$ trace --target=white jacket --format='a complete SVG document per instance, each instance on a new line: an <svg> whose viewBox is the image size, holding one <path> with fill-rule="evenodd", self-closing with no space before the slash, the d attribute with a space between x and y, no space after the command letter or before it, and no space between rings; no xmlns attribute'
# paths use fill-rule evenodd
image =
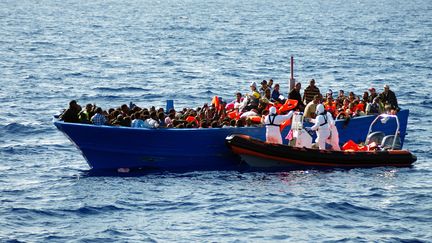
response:
<svg viewBox="0 0 432 243"><path fill-rule="evenodd" d="M293 115L293 111L291 111L286 115L274 115L270 114L265 117L264 122L266 126L266 142L282 144L282 138L280 130L280 125L285 121L290 119Z"/></svg>

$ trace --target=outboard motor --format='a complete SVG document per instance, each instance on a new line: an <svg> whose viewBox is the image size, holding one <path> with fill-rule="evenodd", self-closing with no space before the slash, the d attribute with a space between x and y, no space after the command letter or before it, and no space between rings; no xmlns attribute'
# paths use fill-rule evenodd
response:
<svg viewBox="0 0 432 243"><path fill-rule="evenodd" d="M312 146L312 136L303 127L303 113L299 112L295 112L292 118L291 129L290 134L286 138L290 139L290 145L296 147L302 147L311 148Z"/></svg>

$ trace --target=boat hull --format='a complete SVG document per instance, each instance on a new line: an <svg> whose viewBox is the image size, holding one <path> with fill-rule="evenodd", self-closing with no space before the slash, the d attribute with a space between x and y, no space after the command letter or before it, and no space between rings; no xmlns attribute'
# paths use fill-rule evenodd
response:
<svg viewBox="0 0 432 243"><path fill-rule="evenodd" d="M232 170L243 169L244 165L240 163L239 157L233 154L225 145L225 138L231 134L245 134L263 140L265 139L265 127L192 129L188 128L178 129L153 129L89 125L87 124L67 123L55 120L54 125L68 137L71 141L81 152L92 170L109 170L121 168L135 168L168 171L222 170ZM336 122L340 136L340 144L344 143L350 139L356 142L363 141L366 137L370 123L377 116L364 116L352 119L348 123L342 119ZM397 114L401 123L400 134L402 145L404 140L408 117L408 110L403 110ZM378 129L390 134L394 133L395 126L386 126ZM283 132L283 138L288 134L289 126ZM305 124L310 127L313 124Z"/></svg>
<svg viewBox="0 0 432 243"><path fill-rule="evenodd" d="M316 168L320 169L327 168L362 168L386 166L401 167L411 166L416 160L415 156L406 150L374 151L367 152L363 151L354 152L321 150L316 149L298 148L285 145L267 143L257 139L252 138L246 135L232 135L226 138L226 144L234 153L239 155L250 167L259 169L272 170L306 168Z"/></svg>

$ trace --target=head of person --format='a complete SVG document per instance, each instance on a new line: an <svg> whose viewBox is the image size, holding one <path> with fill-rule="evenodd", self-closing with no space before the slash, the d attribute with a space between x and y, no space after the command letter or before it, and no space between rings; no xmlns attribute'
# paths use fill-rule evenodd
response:
<svg viewBox="0 0 432 243"><path fill-rule="evenodd" d="M385 84L384 87L384 93L387 93L389 90L389 85Z"/></svg>
<svg viewBox="0 0 432 243"><path fill-rule="evenodd" d="M257 86L256 82L252 82L250 85L250 87L252 91L256 91L257 87Z"/></svg>
<svg viewBox="0 0 432 243"><path fill-rule="evenodd" d="M301 87L301 83L299 82L298 81L295 85L295 87L294 87L296 91L300 91Z"/></svg>
<svg viewBox="0 0 432 243"><path fill-rule="evenodd" d="M344 95L344 90L339 90L339 97L343 97Z"/></svg>
<svg viewBox="0 0 432 243"><path fill-rule="evenodd" d="M272 80L274 79L269 79L268 84L269 88L270 87L272 86L274 81Z"/></svg>
<svg viewBox="0 0 432 243"><path fill-rule="evenodd" d="M265 91L265 95L268 99L271 95L271 91L268 87Z"/></svg>
<svg viewBox="0 0 432 243"><path fill-rule="evenodd" d="M343 104L344 106L348 106L350 104L350 100L346 98L345 100L344 98Z"/></svg>
<svg viewBox="0 0 432 243"><path fill-rule="evenodd" d="M321 101L321 96L319 95L315 95L313 98L313 103L315 104L319 104Z"/></svg>
<svg viewBox="0 0 432 243"><path fill-rule="evenodd" d="M264 79L261 83L261 84L263 88L267 88L267 81L265 80Z"/></svg>
<svg viewBox="0 0 432 243"><path fill-rule="evenodd" d="M128 105L124 104L122 106L121 104L121 109L123 113L127 114L129 112L129 108Z"/></svg>
<svg viewBox="0 0 432 243"><path fill-rule="evenodd" d="M367 91L363 93L363 97L361 98L365 99L368 99L369 95L369 93Z"/></svg>
<svg viewBox="0 0 432 243"><path fill-rule="evenodd" d="M320 115L320 114L324 113L325 110L324 105L320 104L318 104L316 108L316 115Z"/></svg>
<svg viewBox="0 0 432 243"><path fill-rule="evenodd" d="M372 103L377 104L378 104L380 100L379 96L378 96L374 98Z"/></svg>
<svg viewBox="0 0 432 243"><path fill-rule="evenodd" d="M93 108L92 103L91 105L90 103L86 105L86 110L87 112L91 112L91 111Z"/></svg>
<svg viewBox="0 0 432 243"><path fill-rule="evenodd" d="M333 97L333 92L330 88L326 93L326 98L330 97L328 96Z"/></svg>
<svg viewBox="0 0 432 243"><path fill-rule="evenodd" d="M315 80L313 79L311 79L309 83L310 86L313 87L315 86Z"/></svg>
<svg viewBox="0 0 432 243"><path fill-rule="evenodd" d="M372 87L368 89L371 95L376 93L376 92L375 88Z"/></svg>
<svg viewBox="0 0 432 243"><path fill-rule="evenodd" d="M80 110L81 108L78 104L76 100L71 100L69 103L69 108L72 109Z"/></svg>

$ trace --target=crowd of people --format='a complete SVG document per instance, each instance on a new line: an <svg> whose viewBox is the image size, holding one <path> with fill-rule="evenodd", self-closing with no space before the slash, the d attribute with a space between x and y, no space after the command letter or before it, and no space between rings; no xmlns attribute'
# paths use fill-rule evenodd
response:
<svg viewBox="0 0 432 243"><path fill-rule="evenodd" d="M338 119L372 114L391 113L395 113L400 110L395 93L390 88L388 85L384 85L382 93L378 93L374 87L371 87L360 96L355 95L351 90L346 97L344 90L339 90L338 94L334 95L332 90L330 89L323 95L315 84L315 79L310 79L309 86L305 89L303 97L300 95L301 83L297 83L294 88L289 94L288 98L298 100L298 105L297 109L304 112L304 118L314 118L317 105L319 104L323 104L326 111L330 112L334 118Z"/></svg>
<svg viewBox="0 0 432 243"><path fill-rule="evenodd" d="M259 87L255 81L250 84L250 93L243 95L239 92L235 94L233 100L229 102L218 97L214 97L211 103L195 108L184 108L180 110L171 109L166 111L162 108L157 108L153 106L149 108L143 108L133 104L128 105L124 104L119 107L106 110L93 104L88 104L83 108L74 100L70 101L69 106L59 117L62 121L69 122L102 125L121 126L143 128L210 128L256 126L265 125L265 118L269 113L270 107L275 107L277 113L286 114L280 107L284 105L287 99L298 101L294 110L303 112L306 119L314 119L317 115L316 110L318 105L322 104L325 110L335 119L347 118L369 114L396 113L399 109L395 94L388 85L384 85L383 92L379 93L372 87L365 91L361 97L349 92L347 97L342 89L336 96L330 88L323 96L314 79L310 80L302 95L300 82L296 83L293 89L289 93L287 98L280 93L280 86L271 79L269 81L263 80Z"/></svg>

